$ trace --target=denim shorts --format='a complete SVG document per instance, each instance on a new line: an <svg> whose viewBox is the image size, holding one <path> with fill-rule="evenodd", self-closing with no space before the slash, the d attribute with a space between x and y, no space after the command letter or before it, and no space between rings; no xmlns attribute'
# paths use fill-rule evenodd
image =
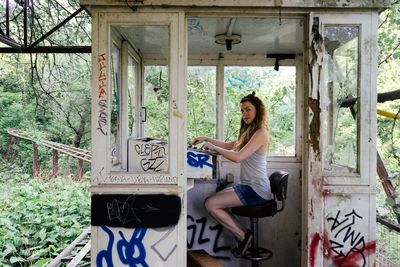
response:
<svg viewBox="0 0 400 267"><path fill-rule="evenodd" d="M250 186L241 184L237 184L233 186L233 188L235 192L241 201L243 205L248 206L256 205L265 203L267 200L258 195Z"/></svg>

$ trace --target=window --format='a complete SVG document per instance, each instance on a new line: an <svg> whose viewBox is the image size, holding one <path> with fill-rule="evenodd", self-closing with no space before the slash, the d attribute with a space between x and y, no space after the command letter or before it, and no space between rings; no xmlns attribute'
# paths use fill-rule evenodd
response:
<svg viewBox="0 0 400 267"><path fill-rule="evenodd" d="M325 45L324 66L325 71L324 76L322 102L322 113L323 141L324 171L331 172L337 171L354 173L358 172L359 158L358 160L359 142L359 101L357 101L359 94L359 26L352 26L324 25L324 41Z"/></svg>
<svg viewBox="0 0 400 267"><path fill-rule="evenodd" d="M145 137L149 137L159 139L168 140L168 125L169 97L168 74L168 68L165 66L145 66L144 75L144 101L146 122L144 123Z"/></svg>
<svg viewBox="0 0 400 267"><path fill-rule="evenodd" d="M203 135L204 136L216 137L216 67L204 66L198 67L188 67L187 98L187 140L190 144L194 137Z"/></svg>
<svg viewBox="0 0 400 267"><path fill-rule="evenodd" d="M241 116L240 109L240 99L255 90L257 96L261 98L266 106L269 117L269 156L295 156L295 103L296 72L295 67L287 67L281 66L278 72L271 67L235 67L225 67L225 97L224 120L224 136L225 140L233 140L237 139Z"/></svg>
<svg viewBox="0 0 400 267"><path fill-rule="evenodd" d="M111 143L112 165L114 166L120 164L121 158L120 149L120 131L119 127L120 119L120 76L120 48L113 43L112 45L111 62L111 78L112 98L111 121Z"/></svg>

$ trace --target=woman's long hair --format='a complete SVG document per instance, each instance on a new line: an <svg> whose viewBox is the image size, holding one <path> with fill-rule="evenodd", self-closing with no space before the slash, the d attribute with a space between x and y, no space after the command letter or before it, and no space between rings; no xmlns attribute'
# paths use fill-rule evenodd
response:
<svg viewBox="0 0 400 267"><path fill-rule="evenodd" d="M237 151L241 150L249 141L256 131L264 126L268 130L268 116L266 108L264 104L261 99L256 96L254 90L252 93L246 96L241 99L240 103L249 102L255 107L256 111L256 115L254 119L251 124L247 125L241 117L241 120L239 133L238 140L235 145L234 150Z"/></svg>

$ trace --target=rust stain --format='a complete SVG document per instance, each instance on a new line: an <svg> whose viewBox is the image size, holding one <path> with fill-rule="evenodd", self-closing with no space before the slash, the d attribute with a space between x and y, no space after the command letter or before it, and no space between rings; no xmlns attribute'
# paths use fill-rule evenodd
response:
<svg viewBox="0 0 400 267"><path fill-rule="evenodd" d="M315 159L319 161L320 159L320 149L319 145L320 133L320 123L321 125L320 116L321 110L320 106L319 91L318 94L318 99L314 99L310 97L309 97L308 101L308 105L311 110L312 110L313 114L313 115L309 128L309 134L310 138L308 141L311 145L315 154Z"/></svg>
<svg viewBox="0 0 400 267"><path fill-rule="evenodd" d="M312 37L310 47L310 60L309 67L310 81L311 91L317 91L317 98L309 97L308 102L308 107L312 110L313 116L311 122L309 126L309 138L308 143L312 146L314 153L316 161L320 161L320 149L319 145L320 135L320 123L321 125L320 117L321 113L320 102L320 88L322 64L323 57L324 45L323 38L319 31L319 18L315 17L313 20L312 31ZM313 74L317 75L316 80L316 84L314 84L314 79ZM316 73L312 70L317 68Z"/></svg>

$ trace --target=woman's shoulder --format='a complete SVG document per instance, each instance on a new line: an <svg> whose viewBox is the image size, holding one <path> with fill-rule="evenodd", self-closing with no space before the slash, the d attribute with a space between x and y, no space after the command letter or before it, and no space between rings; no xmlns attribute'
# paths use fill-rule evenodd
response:
<svg viewBox="0 0 400 267"><path fill-rule="evenodd" d="M263 126L262 126L258 129L257 129L255 133L260 133L258 134L266 135L268 134L268 130L267 127Z"/></svg>

